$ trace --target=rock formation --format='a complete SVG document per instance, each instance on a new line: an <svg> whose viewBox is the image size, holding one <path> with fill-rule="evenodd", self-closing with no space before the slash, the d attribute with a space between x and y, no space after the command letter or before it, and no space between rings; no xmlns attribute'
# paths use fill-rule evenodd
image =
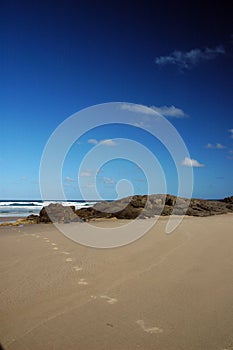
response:
<svg viewBox="0 0 233 350"><path fill-rule="evenodd" d="M68 223L73 222L82 221L77 215L75 212L75 206L63 206L62 204L56 203L52 203L47 206L42 208L39 214L39 222L42 223L49 223L53 222L62 223Z"/></svg>
<svg viewBox="0 0 233 350"><path fill-rule="evenodd" d="M159 195L140 196L138 195L121 199L113 202L103 202L95 204L92 208L82 208L76 211L76 213L79 217L87 220L101 217L106 218L110 218L114 217L120 219L148 218L157 215L167 216L172 214L177 215L202 216L207 216L226 213L233 212L233 197L229 197L221 201L217 201L197 199L189 199L177 197L172 195L158 194Z"/></svg>
<svg viewBox="0 0 233 350"><path fill-rule="evenodd" d="M225 198L221 200L213 200L191 199L177 197L172 195L158 194L154 194L152 195L136 195L118 200L114 201L105 201L97 203L92 207L83 208L76 210L74 206L64 206L58 203L54 203L42 208L39 215L31 215L26 218L18 219L15 224L26 224L49 223L54 222L61 223L80 222L92 220L100 218L134 219L139 218L149 218L158 215L166 216L171 214L176 215L182 215L197 216L201 217L219 214L223 214L233 212L233 196Z"/></svg>

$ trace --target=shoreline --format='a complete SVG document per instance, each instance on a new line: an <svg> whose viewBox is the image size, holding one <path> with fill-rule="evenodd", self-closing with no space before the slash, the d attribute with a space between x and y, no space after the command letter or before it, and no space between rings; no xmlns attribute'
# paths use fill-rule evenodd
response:
<svg viewBox="0 0 233 350"><path fill-rule="evenodd" d="M13 216L11 217L7 216L3 217L5 216L1 217L0 218L0 224L2 223L15 221L22 218L23 219L27 217L25 216L26 217L18 216Z"/></svg>
<svg viewBox="0 0 233 350"><path fill-rule="evenodd" d="M53 224L52 222L50 223L39 223L31 222L27 221L28 216L11 216L13 217L6 216L2 216L4 217L0 217L0 227L3 226L7 226L9 223L9 226L17 226L23 224L20 222L16 223L18 220L23 222L24 225L37 225L41 224L44 225ZM116 222L126 221L125 222L136 220L143 220L141 221L148 220L157 218L161 219L168 220L172 215L155 215L152 217L145 218L127 219L119 219L115 217L102 217L91 218L85 222L112 222L110 221ZM174 216L172 217L181 218L179 217L188 218L209 218L219 216L217 217L223 216L227 216L233 215L232 211L227 213L218 213L211 215L207 216L177 215L173 215ZM84 221L82 224L85 223Z"/></svg>
<svg viewBox="0 0 233 350"><path fill-rule="evenodd" d="M12 227L24 225L34 226L43 225L52 225L55 224L51 222L49 223L39 223L31 222L27 220L27 216L23 217L21 216L19 217L15 216L13 217L1 217L0 220L0 227L8 227L6 226ZM156 215L153 217L147 218L125 219L119 219L115 217L105 218L107 217L97 218L92 218L85 222L82 222L82 224L88 223L115 222L121 223L122 222L128 222L136 220L142 221L153 220L167 220L172 216L170 215ZM192 219L199 218L209 218L219 216L217 217L226 216L233 216L233 213L229 212L230 213L221 213L203 217L187 215L173 215L174 218L180 218L189 219L194 218ZM70 224L72 223L67 223Z"/></svg>

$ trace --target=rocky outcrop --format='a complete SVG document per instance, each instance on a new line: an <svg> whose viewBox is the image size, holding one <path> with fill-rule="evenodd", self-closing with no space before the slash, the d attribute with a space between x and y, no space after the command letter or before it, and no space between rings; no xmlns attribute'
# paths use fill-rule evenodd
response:
<svg viewBox="0 0 233 350"><path fill-rule="evenodd" d="M148 195L143 196L137 195L120 199L115 201L105 201L97 203L92 207L82 208L76 211L74 206L67 207L60 204L52 204L42 209L37 219L31 215L28 219L32 222L33 220L40 223L49 223L53 222L64 223L83 221L89 221L94 219L103 218L107 219L111 218L124 219L149 218L158 215L167 216L172 214L177 215L182 215L197 216L201 217L219 214L223 214L233 212L233 197L229 197L222 200L217 201L197 199L190 199L177 197L172 195L158 194Z"/></svg>
<svg viewBox="0 0 233 350"><path fill-rule="evenodd" d="M42 223L49 223L53 222L62 223L67 223L81 221L80 219L75 212L75 206L63 206L62 204L56 203L52 203L47 206L42 208L39 214L39 222Z"/></svg>
<svg viewBox="0 0 233 350"><path fill-rule="evenodd" d="M231 197L227 197L222 200L222 201L226 203L231 204L233 205L233 196L229 196Z"/></svg>
<svg viewBox="0 0 233 350"><path fill-rule="evenodd" d="M88 220L101 217L104 218L131 219L140 218L148 218L157 215L167 216L172 214L177 215L202 216L207 216L226 213L233 212L233 204L230 200L216 201L197 199L193 199L189 200L185 198L176 197L172 195L157 194L159 195L141 196L134 196L111 202L104 202L98 203L91 208L82 208L76 211L77 215L81 218Z"/></svg>
<svg viewBox="0 0 233 350"><path fill-rule="evenodd" d="M185 215L202 217L233 212L233 196L225 198L222 200L213 200L191 199L177 197L172 195L158 194L148 195L143 196L137 195L120 199L115 201L105 201L97 203L92 207L88 207L75 210L75 206L63 206L57 203L54 203L42 208L38 216L36 215L31 215L26 218L19 219L11 225L47 223L55 222L60 223L80 222L88 221L100 218L110 219L109 218L125 219L148 218L158 215L166 216L171 214L178 215ZM7 223L1 224L6 225Z"/></svg>

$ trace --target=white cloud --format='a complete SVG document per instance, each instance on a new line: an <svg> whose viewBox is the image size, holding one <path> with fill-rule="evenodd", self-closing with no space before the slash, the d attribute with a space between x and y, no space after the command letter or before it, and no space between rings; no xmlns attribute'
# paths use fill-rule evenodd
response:
<svg viewBox="0 0 233 350"><path fill-rule="evenodd" d="M157 112L149 107L144 105L132 104L128 103L124 103L122 104L121 105L121 109L126 110L133 112L146 114L153 115L157 115Z"/></svg>
<svg viewBox="0 0 233 350"><path fill-rule="evenodd" d="M183 110L172 105L173 106L163 106L159 107L153 106L149 107L151 108L162 115L166 117L181 118L186 117L186 115Z"/></svg>
<svg viewBox="0 0 233 350"><path fill-rule="evenodd" d="M98 144L98 141L95 139L89 139L87 142L91 144L95 144L94 145Z"/></svg>
<svg viewBox="0 0 233 350"><path fill-rule="evenodd" d="M106 184L115 184L115 180L113 178L103 177L103 182Z"/></svg>
<svg viewBox="0 0 233 350"><path fill-rule="evenodd" d="M143 105L139 105L125 103L121 105L121 109L122 109L138 113L141 113L149 115L153 115L158 116L158 114L160 114L166 117L181 118L182 118L187 116L183 110L172 105L173 106L160 106L162 107L150 106L150 107ZM134 125L136 126L140 126L140 124L138 123Z"/></svg>
<svg viewBox="0 0 233 350"><path fill-rule="evenodd" d="M168 65L168 64L177 66L181 69L190 69L197 65L199 63L203 61L207 61L215 59L217 56L225 54L225 50L223 46L221 45L214 48L210 48L198 49L200 48L193 49L189 51L184 52L177 50L173 51L170 55L157 57L155 60L155 63L160 66Z"/></svg>
<svg viewBox="0 0 233 350"><path fill-rule="evenodd" d="M109 146L115 146L116 145L116 141L115 141L111 139L105 139L107 140L103 140L98 143L104 145Z"/></svg>
<svg viewBox="0 0 233 350"><path fill-rule="evenodd" d="M230 134L230 138L233 138L233 129L229 129Z"/></svg>
<svg viewBox="0 0 233 350"><path fill-rule="evenodd" d="M186 158L182 161L182 165L190 167L204 167L205 165L198 162L197 160L189 158L190 157L184 157Z"/></svg>
<svg viewBox="0 0 233 350"><path fill-rule="evenodd" d="M111 139L106 139L98 141L99 140L93 139L89 139L87 142L91 144L95 145L99 144L109 146L115 146L117 144L116 141L115 141Z"/></svg>
<svg viewBox="0 0 233 350"><path fill-rule="evenodd" d="M76 182L77 180L73 178L67 176L65 179L66 182Z"/></svg>
<svg viewBox="0 0 233 350"><path fill-rule="evenodd" d="M138 122L133 123L134 126L142 128L145 127L145 123L142 121Z"/></svg>
<svg viewBox="0 0 233 350"><path fill-rule="evenodd" d="M79 176L80 177L88 177L92 176L92 173L89 171L84 171L80 173Z"/></svg>
<svg viewBox="0 0 233 350"><path fill-rule="evenodd" d="M208 143L206 146L206 148L211 149L224 149L227 147L219 143L214 144Z"/></svg>

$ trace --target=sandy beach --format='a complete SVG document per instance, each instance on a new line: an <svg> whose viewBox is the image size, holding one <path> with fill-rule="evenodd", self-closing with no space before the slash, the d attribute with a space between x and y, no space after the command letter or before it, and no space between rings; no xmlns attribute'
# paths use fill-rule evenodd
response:
<svg viewBox="0 0 233 350"><path fill-rule="evenodd" d="M180 226L170 236L164 233L167 218L161 218L149 232L134 243L114 249L94 249L76 243L64 236L52 224L26 225L22 227L0 227L0 296L1 300L0 321L0 340L4 349L15 350L95 350L133 350L137 349L170 350L233 350L233 342L233 214L201 218L185 217ZM117 221L95 222L95 225L113 227ZM77 223L81 229L86 223Z"/></svg>

